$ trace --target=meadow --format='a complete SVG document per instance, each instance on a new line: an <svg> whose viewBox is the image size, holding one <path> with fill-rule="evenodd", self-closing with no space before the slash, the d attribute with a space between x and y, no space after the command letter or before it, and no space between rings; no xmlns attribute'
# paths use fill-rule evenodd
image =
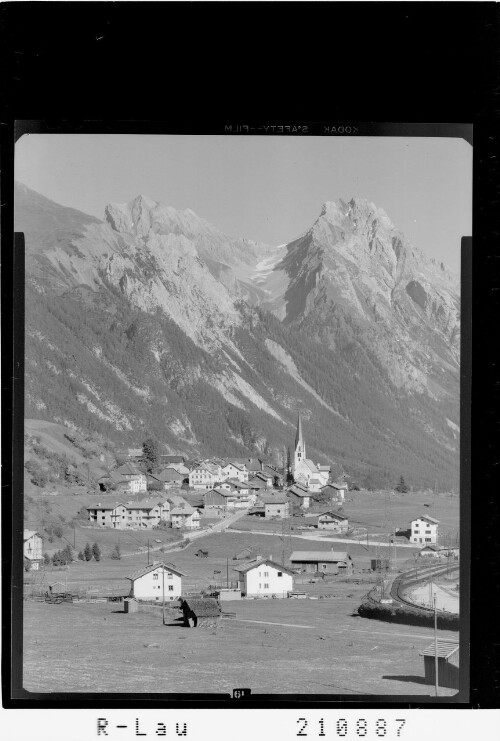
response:
<svg viewBox="0 0 500 741"><path fill-rule="evenodd" d="M229 693L236 687L250 687L253 694L409 695L432 696L435 688L424 683L423 660L418 653L432 641L432 629L380 623L352 615L362 596L364 586L338 583L334 600L254 600L224 603L223 610L236 612L236 618L220 620L218 628L187 629L175 621L163 627L160 614L145 613L125 614L120 606L109 604L52 604L24 602L24 688L32 692L40 692ZM440 639L457 640L457 634L440 630ZM440 695L449 697L455 691L440 689Z"/></svg>

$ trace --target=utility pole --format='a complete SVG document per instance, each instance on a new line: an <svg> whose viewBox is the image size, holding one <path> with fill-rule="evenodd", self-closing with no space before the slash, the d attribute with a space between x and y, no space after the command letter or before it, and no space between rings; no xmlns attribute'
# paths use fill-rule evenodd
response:
<svg viewBox="0 0 500 741"><path fill-rule="evenodd" d="M433 598L434 604L434 632L435 664L435 694L438 698L438 688L439 684L438 679L438 651L437 628L437 602L436 595L435 593Z"/></svg>
<svg viewBox="0 0 500 741"><path fill-rule="evenodd" d="M149 554L150 544L149 539L148 537L147 546L148 552L147 550L148 556L148 567L150 564L150 559Z"/></svg>
<svg viewBox="0 0 500 741"><path fill-rule="evenodd" d="M164 578L165 568L163 564L162 567L162 624L165 625L165 599Z"/></svg>

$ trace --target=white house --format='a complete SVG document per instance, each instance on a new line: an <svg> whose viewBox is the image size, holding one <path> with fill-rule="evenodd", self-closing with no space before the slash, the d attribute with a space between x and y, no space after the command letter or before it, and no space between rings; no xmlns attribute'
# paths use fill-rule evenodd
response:
<svg viewBox="0 0 500 741"><path fill-rule="evenodd" d="M175 505L170 511L170 520L172 528L181 528L196 529L200 527L200 515L198 511L185 502L185 505Z"/></svg>
<svg viewBox="0 0 500 741"><path fill-rule="evenodd" d="M31 567L34 571L39 569L39 565L43 560L42 547L43 549L43 539L37 532L24 529L23 537L24 545L24 558L28 559L31 563Z"/></svg>
<svg viewBox="0 0 500 741"><path fill-rule="evenodd" d="M222 478L224 480L231 478L237 479L242 482L248 481L248 471L245 465L231 462L228 462L221 468Z"/></svg>
<svg viewBox="0 0 500 741"><path fill-rule="evenodd" d="M164 594L165 601L171 601L180 597L182 592L182 577L184 574L172 564L167 563L156 562L139 570L127 577L131 582L131 586L129 596L139 600L144 600L162 602Z"/></svg>
<svg viewBox="0 0 500 741"><path fill-rule="evenodd" d="M293 591L293 579L294 571L288 567L282 565L275 562L271 559L257 558L233 569L238 573L238 586L241 590L242 596L253 597L271 597L286 598L289 592Z"/></svg>
<svg viewBox="0 0 500 741"><path fill-rule="evenodd" d="M318 517L318 529L341 533L345 533L348 529L348 518L338 513L329 511L322 514Z"/></svg>
<svg viewBox="0 0 500 741"><path fill-rule="evenodd" d="M208 462L204 462L192 470L189 474L189 485L191 488L208 490L213 488L223 480L221 465Z"/></svg>
<svg viewBox="0 0 500 741"><path fill-rule="evenodd" d="M170 503L166 500L145 500L137 502L119 503L105 505L98 504L87 507L89 522L95 525L117 529L136 528L145 528L150 529L159 524L160 520L169 521Z"/></svg>
<svg viewBox="0 0 500 741"><path fill-rule="evenodd" d="M426 515L423 515L411 521L411 527L410 542L413 543L437 544L438 538L438 527L439 521Z"/></svg>

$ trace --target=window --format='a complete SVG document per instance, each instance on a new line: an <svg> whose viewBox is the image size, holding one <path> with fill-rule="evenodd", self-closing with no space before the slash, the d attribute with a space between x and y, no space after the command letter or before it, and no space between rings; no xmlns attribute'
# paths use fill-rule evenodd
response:
<svg viewBox="0 0 500 741"><path fill-rule="evenodd" d="M153 580L158 580L159 576L159 574L158 573L154 573L153 576Z"/></svg>
<svg viewBox="0 0 500 741"><path fill-rule="evenodd" d="M282 577L282 572L278 572L277 575L278 577Z"/></svg>
<svg viewBox="0 0 500 741"><path fill-rule="evenodd" d="M268 583L264 583L264 589L269 589L269 585Z"/></svg>
<svg viewBox="0 0 500 741"><path fill-rule="evenodd" d="M167 576L168 579L172 579L173 577L172 573L168 573Z"/></svg>
<svg viewBox="0 0 500 741"><path fill-rule="evenodd" d="M430 538L425 538L425 542L431 542L432 539Z"/></svg>
<svg viewBox="0 0 500 741"><path fill-rule="evenodd" d="M269 576L269 572L267 571L264 572L264 577L268 577Z"/></svg>
<svg viewBox="0 0 500 741"><path fill-rule="evenodd" d="M168 589L169 591L173 591L174 589L173 585L168 585Z"/></svg>

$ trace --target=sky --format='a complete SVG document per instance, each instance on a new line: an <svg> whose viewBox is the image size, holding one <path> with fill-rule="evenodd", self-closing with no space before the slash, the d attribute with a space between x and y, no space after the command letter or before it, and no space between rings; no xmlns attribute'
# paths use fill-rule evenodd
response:
<svg viewBox="0 0 500 741"><path fill-rule="evenodd" d="M15 146L15 176L17 180L55 201L101 218L108 203L127 202L141 194L178 209L191 209L230 236L248 238L275 245L290 241L304 233L316 220L324 202L363 197L384 209L394 224L413 244L458 273L460 266L460 237L472 234L472 147L460 138L247 136L53 135L30 134L22 137Z"/></svg>

